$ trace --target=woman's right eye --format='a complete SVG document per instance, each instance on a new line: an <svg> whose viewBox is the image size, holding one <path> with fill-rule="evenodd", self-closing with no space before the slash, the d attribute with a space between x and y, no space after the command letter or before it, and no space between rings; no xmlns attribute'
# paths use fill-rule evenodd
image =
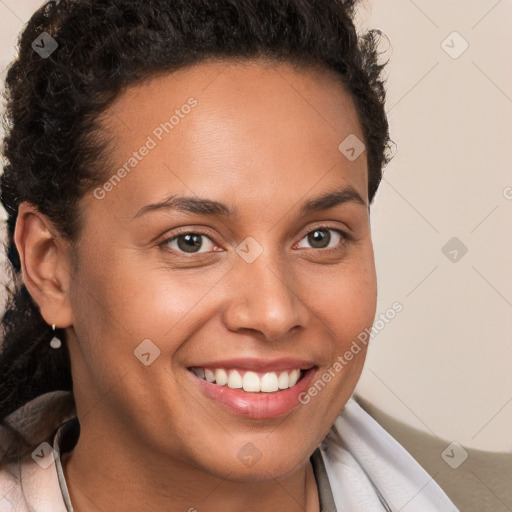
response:
<svg viewBox="0 0 512 512"><path fill-rule="evenodd" d="M197 232L184 232L186 233L181 233L165 240L162 244L164 246L169 247L173 250L179 252L191 254L210 252L209 250L203 251L198 250L204 247L204 239L208 240L206 247L209 243L213 247L217 247L214 243L205 233Z"/></svg>

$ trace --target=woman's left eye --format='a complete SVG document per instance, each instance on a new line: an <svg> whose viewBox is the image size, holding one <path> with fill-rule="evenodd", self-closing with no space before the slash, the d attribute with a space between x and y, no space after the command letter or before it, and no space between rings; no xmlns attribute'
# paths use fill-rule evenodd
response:
<svg viewBox="0 0 512 512"><path fill-rule="evenodd" d="M342 245L344 241L348 240L348 236L342 231L334 228L319 227L308 233L302 240L307 240L308 243L311 244L313 249L326 249ZM329 246L329 244L334 240L334 244ZM335 233L334 237L329 233Z"/></svg>
<svg viewBox="0 0 512 512"><path fill-rule="evenodd" d="M178 252L191 254L209 252L217 245L205 233L197 232L187 232L179 234L164 241L162 244ZM309 232L301 240L305 240L310 244L312 249L328 249L343 245L349 238L343 231L333 228L319 227ZM205 245L202 240L208 240ZM208 245L211 246L209 251ZM200 251L205 248L206 246L206 250ZM334 236L330 235L334 232Z"/></svg>

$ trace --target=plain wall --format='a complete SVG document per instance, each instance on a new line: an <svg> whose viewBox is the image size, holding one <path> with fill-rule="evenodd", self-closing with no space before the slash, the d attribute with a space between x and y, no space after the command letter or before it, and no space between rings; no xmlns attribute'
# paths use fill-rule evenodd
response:
<svg viewBox="0 0 512 512"><path fill-rule="evenodd" d="M407 423L432 434L480 449L512 451L512 228L512 174L511 170L512 104L512 2L477 0L441 1L384 0L365 3L360 17L362 26L380 29L390 38L387 105L391 135L397 146L396 155L386 170L372 208L371 217L379 289L377 313L386 311L394 301L399 301L404 309L372 339L366 366L357 390L363 397ZM468 248L465 255L455 244L446 250L452 261L441 250L453 236Z"/></svg>
<svg viewBox="0 0 512 512"><path fill-rule="evenodd" d="M372 207L371 220L379 288L377 318L398 301L404 308L371 339L366 366L356 393L407 424L446 439L455 440L467 447L512 452L512 269L512 174L511 170L512 78L510 59L512 52L512 1L465 0L451 1L378 0L361 4L359 26L380 29L390 38L387 105L392 139L396 144L396 154L388 166ZM4 81L5 68L13 56L15 40L21 28L41 2L30 0L5 0L0 3L0 67ZM455 236L455 245L442 249ZM468 251L462 256L462 243Z"/></svg>

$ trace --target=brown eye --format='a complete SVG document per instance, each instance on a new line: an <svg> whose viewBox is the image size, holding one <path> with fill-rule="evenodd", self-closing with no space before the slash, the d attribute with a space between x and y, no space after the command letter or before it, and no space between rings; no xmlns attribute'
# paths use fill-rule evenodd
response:
<svg viewBox="0 0 512 512"><path fill-rule="evenodd" d="M207 235L203 233L189 232L180 234L168 239L163 244L170 247L175 251L190 254L208 252L208 247L208 243L204 244L204 239L208 240L212 247L216 247ZM207 248L207 251L199 251L205 244Z"/></svg>
<svg viewBox="0 0 512 512"><path fill-rule="evenodd" d="M343 241L347 238L345 234L341 231L336 229L328 228L317 228L306 235L302 240L307 240L311 248L316 249L323 249L332 248L343 244ZM334 235L330 234L334 232Z"/></svg>

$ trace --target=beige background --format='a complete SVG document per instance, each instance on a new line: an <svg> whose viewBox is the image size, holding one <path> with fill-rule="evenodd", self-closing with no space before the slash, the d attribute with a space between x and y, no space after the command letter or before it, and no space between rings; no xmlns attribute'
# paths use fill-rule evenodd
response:
<svg viewBox="0 0 512 512"><path fill-rule="evenodd" d="M512 452L512 228L512 174L511 170L512 104L512 1L366 1L360 24L380 28L391 40L388 91L388 110L392 136L397 145L397 154L387 170L373 207L372 222L379 287L378 313L385 310L397 299L405 309L374 338L358 393L404 422L445 439L455 440L468 447ZM455 30L470 46L456 60L448 55L440 45ZM440 250L454 235L469 249L455 264ZM463 40L452 35L445 44L462 49Z"/></svg>
<svg viewBox="0 0 512 512"><path fill-rule="evenodd" d="M387 169L372 209L372 223L379 287L378 315L399 300L404 310L373 338L366 366L357 390L359 395L404 423L440 438L457 441L468 448L512 452L512 268L512 174L511 170L512 80L510 57L512 50L512 0L467 0L449 1L378 0L362 2L359 18L360 27L380 28L391 40L387 105L392 137L397 145L397 154ZM32 0L0 0L0 66L2 81L19 31L41 2ZM468 248L465 256L458 251L456 262L451 261L441 250L453 236Z"/></svg>

